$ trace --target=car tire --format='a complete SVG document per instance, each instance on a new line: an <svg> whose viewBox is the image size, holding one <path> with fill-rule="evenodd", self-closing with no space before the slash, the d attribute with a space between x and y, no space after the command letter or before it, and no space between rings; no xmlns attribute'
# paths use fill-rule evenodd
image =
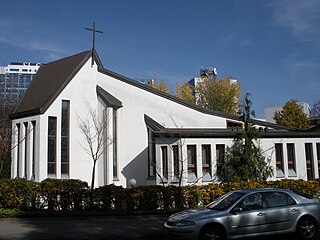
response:
<svg viewBox="0 0 320 240"><path fill-rule="evenodd" d="M216 224L212 224L204 227L200 232L199 236L199 240L224 240L226 239L226 235L224 230L223 227Z"/></svg>
<svg viewBox="0 0 320 240"><path fill-rule="evenodd" d="M316 222L313 218L309 217L302 217L304 218L300 219L297 225L297 232L300 237L301 240L316 240L318 236L318 227Z"/></svg>

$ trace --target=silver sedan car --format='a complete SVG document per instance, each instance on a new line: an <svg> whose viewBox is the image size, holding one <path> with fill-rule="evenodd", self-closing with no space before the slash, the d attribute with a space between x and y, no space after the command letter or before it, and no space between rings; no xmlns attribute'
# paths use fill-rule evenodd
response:
<svg viewBox="0 0 320 240"><path fill-rule="evenodd" d="M279 189L252 189L248 190L239 190L228 193L217 199L205 208L199 209L193 209L180 212L173 215L164 223L163 229L166 236L175 239L195 239L203 240L207 239L216 240L233 239L245 237L254 237L272 234L289 233L297 232L301 239L306 240L310 240L319 239L320 209L320 200L308 198L289 190Z"/></svg>

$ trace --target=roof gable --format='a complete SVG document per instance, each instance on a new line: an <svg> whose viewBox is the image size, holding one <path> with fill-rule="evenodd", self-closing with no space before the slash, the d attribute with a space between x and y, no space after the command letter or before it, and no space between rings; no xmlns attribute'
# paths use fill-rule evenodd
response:
<svg viewBox="0 0 320 240"><path fill-rule="evenodd" d="M227 128L223 129L219 128L166 128L156 121L147 115L145 115L144 118L146 126L152 131L155 136L160 137L192 138L235 138L244 133L244 128ZM266 129L262 131L258 130L259 138L295 138L316 137L320 137L320 132L304 132L292 130L276 129Z"/></svg>
<svg viewBox="0 0 320 240"><path fill-rule="evenodd" d="M87 51L62 59L46 64L40 67L35 77L29 86L22 99L14 111L10 116L11 119L15 119L34 115L39 114L43 114L49 107L52 103L68 84L73 78L92 55L92 51ZM98 57L95 52L94 55L95 59L98 65L102 65Z"/></svg>
<svg viewBox="0 0 320 240"><path fill-rule="evenodd" d="M117 109L122 107L122 102L106 91L98 85L97 84L96 89L97 94L108 107L112 107Z"/></svg>

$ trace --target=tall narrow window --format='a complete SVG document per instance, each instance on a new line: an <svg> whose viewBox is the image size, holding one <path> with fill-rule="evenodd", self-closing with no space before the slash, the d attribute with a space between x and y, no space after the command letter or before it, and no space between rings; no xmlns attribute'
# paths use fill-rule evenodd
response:
<svg viewBox="0 0 320 240"><path fill-rule="evenodd" d="M211 145L202 145L202 169L203 181L209 180L210 182L211 178Z"/></svg>
<svg viewBox="0 0 320 240"><path fill-rule="evenodd" d="M17 178L19 178L20 160L20 152L21 146L20 148L21 137L20 128L20 124L18 124L20 123L16 124L17 128Z"/></svg>
<svg viewBox="0 0 320 240"><path fill-rule="evenodd" d="M28 160L28 143L29 139L28 126L28 122L24 122L24 178L27 178L27 174Z"/></svg>
<svg viewBox="0 0 320 240"><path fill-rule="evenodd" d="M168 155L167 146L163 146L161 147L162 157L162 174L163 178L168 179Z"/></svg>
<svg viewBox="0 0 320 240"><path fill-rule="evenodd" d="M288 164L289 176L295 176L296 174L296 167L295 150L295 145L292 143L288 143L287 146L287 150Z"/></svg>
<svg viewBox="0 0 320 240"><path fill-rule="evenodd" d="M35 160L36 144L36 121L32 121L33 131L33 137L32 152L32 170L31 177L34 181L35 177Z"/></svg>
<svg viewBox="0 0 320 240"><path fill-rule="evenodd" d="M219 177L223 177L225 175L223 169L224 162L225 156L225 145L223 144L217 144L216 147L216 156L217 172L217 176Z"/></svg>
<svg viewBox="0 0 320 240"><path fill-rule="evenodd" d="M117 129L117 113L116 109L113 109L113 120L112 124L113 130L112 129L113 133L113 177L114 179L118 179L118 149Z"/></svg>
<svg viewBox="0 0 320 240"><path fill-rule="evenodd" d="M152 130L148 130L148 175L150 178L154 178L155 176L155 143L155 139L151 131Z"/></svg>
<svg viewBox="0 0 320 240"><path fill-rule="evenodd" d="M48 174L55 174L56 170L56 150L57 132L57 118L55 117L49 117L48 120Z"/></svg>
<svg viewBox="0 0 320 240"><path fill-rule="evenodd" d="M317 158L318 164L318 178L320 178L320 143L316 143Z"/></svg>
<svg viewBox="0 0 320 240"><path fill-rule="evenodd" d="M275 144L276 158L276 177L284 177L284 172L283 155L283 145L281 143L277 143Z"/></svg>
<svg viewBox="0 0 320 240"><path fill-rule="evenodd" d="M70 102L66 100L62 100L61 115L61 174L69 174L69 136L70 122L69 118L70 112Z"/></svg>
<svg viewBox="0 0 320 240"><path fill-rule="evenodd" d="M180 176L179 161L180 157L179 152L179 147L180 146L177 145L173 146L173 160L174 176L176 176L178 179Z"/></svg>
<svg viewBox="0 0 320 240"><path fill-rule="evenodd" d="M188 167L188 179L191 180L197 180L195 179L197 176L197 158L196 149L196 145L187 145L187 149Z"/></svg>
<svg viewBox="0 0 320 240"><path fill-rule="evenodd" d="M308 180L310 180L314 179L314 173L313 158L313 154L312 143L305 143L305 147L306 161L307 177Z"/></svg>

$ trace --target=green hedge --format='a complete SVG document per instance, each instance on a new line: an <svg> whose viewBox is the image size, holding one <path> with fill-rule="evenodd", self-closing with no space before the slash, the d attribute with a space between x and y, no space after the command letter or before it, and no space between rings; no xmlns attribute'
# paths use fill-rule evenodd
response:
<svg viewBox="0 0 320 240"><path fill-rule="evenodd" d="M299 180L288 180L261 182L228 182L217 184L213 184L198 186L189 186L181 187L169 186L165 187L161 186L138 186L134 188L124 188L120 186L110 185L96 188L92 193L87 183L79 180L69 180L47 179L39 183L30 181L23 179L0 179L0 210L39 211L72 212L82 212L89 211L97 213L117 213L161 211L171 211L176 209L191 208L206 205L214 199L230 191L240 189L263 188L281 188L294 190L315 197L319 198L320 188L320 179L307 181Z"/></svg>

